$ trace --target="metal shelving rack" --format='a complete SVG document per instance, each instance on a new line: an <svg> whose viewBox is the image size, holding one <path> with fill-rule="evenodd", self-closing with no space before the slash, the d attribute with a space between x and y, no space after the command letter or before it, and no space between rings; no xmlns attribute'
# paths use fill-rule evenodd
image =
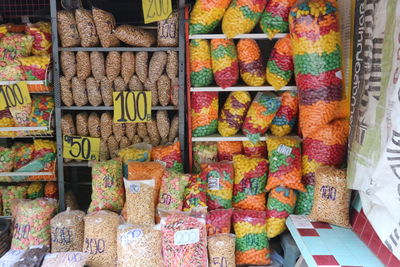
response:
<svg viewBox="0 0 400 267"><path fill-rule="evenodd" d="M151 110L166 110L177 111L179 115L179 129L178 134L181 145L182 157L186 160L186 148L185 133L186 127L185 122L186 118L185 109L185 61L184 14L185 0L179 0L178 4L179 12L179 43L178 47L113 47L109 48L97 47L91 47L87 48L81 47L77 47L65 48L59 47L57 25L57 0L50 0L51 20L52 24L53 52L53 66L55 101L55 124L57 144L57 159L58 183L60 206L61 210L65 210L65 182L64 171L65 167L71 167L77 176L77 168L88 167L88 162L74 162L64 163L62 152L62 143L61 118L63 111L112 111L114 106L89 106L75 107L77 106L67 107L62 105L60 94L60 70L59 53L62 51L97 51L101 52L118 51L130 51L134 52L143 51L151 52L160 51L179 51L179 103L178 107L172 106L153 106ZM142 28L155 28L145 26Z"/></svg>

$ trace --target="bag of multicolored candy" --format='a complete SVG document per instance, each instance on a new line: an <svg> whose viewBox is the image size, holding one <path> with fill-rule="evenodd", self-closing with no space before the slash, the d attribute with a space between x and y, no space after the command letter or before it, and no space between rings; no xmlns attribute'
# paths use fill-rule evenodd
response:
<svg viewBox="0 0 400 267"><path fill-rule="evenodd" d="M160 146L152 148L151 155L151 159L154 161L160 162L162 164L168 169L170 169L179 172L183 173L183 164L182 160L180 143L179 141L172 144L163 146Z"/></svg>
<svg viewBox="0 0 400 267"><path fill-rule="evenodd" d="M192 135L195 137L199 137L211 135L217 131L218 119L218 92L195 92L191 94L191 105Z"/></svg>
<svg viewBox="0 0 400 267"><path fill-rule="evenodd" d="M0 44L0 48L4 48L7 52L13 53L15 59L16 58L21 57L25 57L30 55L32 51L32 46L34 39L32 36L18 33L8 33L3 37L2 38Z"/></svg>
<svg viewBox="0 0 400 267"><path fill-rule="evenodd" d="M190 15L190 25L189 30L190 34L203 34L212 32L219 24L223 16L231 1L232 0L217 0L219 1L211 0L197 0Z"/></svg>
<svg viewBox="0 0 400 267"><path fill-rule="evenodd" d="M207 183L205 179L204 179L198 175L192 175L189 181L189 185L186 187L185 192L185 199L183 205L183 211L190 211L197 208L202 207L207 207L206 200Z"/></svg>
<svg viewBox="0 0 400 267"><path fill-rule="evenodd" d="M215 210L209 211L207 214L207 218L206 223L208 237L217 234L226 233L230 233L231 231L231 218L233 213L233 209L217 209Z"/></svg>
<svg viewBox="0 0 400 267"><path fill-rule="evenodd" d="M239 76L239 66L236 49L235 45L232 39L212 39L211 42L211 46L212 66L214 77L217 85L223 88L231 87L237 83Z"/></svg>
<svg viewBox="0 0 400 267"><path fill-rule="evenodd" d="M259 158L266 158L267 154L267 147L265 142L263 141L259 141L255 143L254 143L250 141L244 141L242 142L243 146L243 154L248 157Z"/></svg>
<svg viewBox="0 0 400 267"><path fill-rule="evenodd" d="M10 113L9 109L3 109L5 110L0 110L0 127L14 127L15 125L15 123L11 113ZM13 137L17 134L16 133L15 131L0 131L0 137ZM0 72L1 74L1 69Z"/></svg>
<svg viewBox="0 0 400 267"><path fill-rule="evenodd" d="M296 0L270 0L267 5L261 17L260 22L260 26L263 32L267 34L268 38L272 39L277 33L285 33L289 31L289 25L288 21L289 13L291 8L296 2Z"/></svg>
<svg viewBox="0 0 400 267"><path fill-rule="evenodd" d="M206 163L212 163L217 161L218 159L218 147L216 142L194 142L193 145L193 172L196 173L200 173L201 171L201 164Z"/></svg>
<svg viewBox="0 0 400 267"><path fill-rule="evenodd" d="M2 191L3 214L3 216L11 216L11 202L15 199L24 199L26 198L27 190L27 186L25 185L20 185L18 186L7 186L7 188L3 190Z"/></svg>
<svg viewBox="0 0 400 267"><path fill-rule="evenodd" d="M256 41L252 39L241 39L237 45L237 50L239 62L240 74L242 79L247 85L252 86L262 86L265 81L265 77L263 64L260 49Z"/></svg>
<svg viewBox="0 0 400 267"><path fill-rule="evenodd" d="M221 161L232 161L234 155L238 155L243 154L243 149L242 142L238 141L219 141L217 142L218 146L218 160Z"/></svg>
<svg viewBox="0 0 400 267"><path fill-rule="evenodd" d="M47 55L51 53L52 40L51 33L51 24L48 22L38 22L34 24L29 24L27 25L25 30L26 34L31 35L34 39L32 46L32 54L35 55L41 56L43 55Z"/></svg>
<svg viewBox="0 0 400 267"><path fill-rule="evenodd" d="M50 96L33 96L31 105L32 105L31 123L30 124L31 127L46 127L50 130L41 131L30 131L31 135L37 132L42 133L52 133L52 130L50 129L52 113L54 108L54 98Z"/></svg>
<svg viewBox="0 0 400 267"><path fill-rule="evenodd" d="M284 136L290 133L295 125L297 121L298 109L298 99L297 92L293 91L287 91L280 94L281 100L281 105L272 122L270 128L272 134L276 136Z"/></svg>
<svg viewBox="0 0 400 267"><path fill-rule="evenodd" d="M13 169L15 157L15 151L14 147L9 147L11 148L0 146L0 172L11 172Z"/></svg>
<svg viewBox="0 0 400 267"><path fill-rule="evenodd" d="M191 86L196 87L202 87L207 86L211 84L213 80L213 75L211 61L211 57L210 44L208 40L199 39L195 39L190 41L190 76Z"/></svg>
<svg viewBox="0 0 400 267"><path fill-rule="evenodd" d="M34 159L34 153L35 149L33 144L17 143L13 145L15 152L14 169L18 169L24 166Z"/></svg>
<svg viewBox="0 0 400 267"><path fill-rule="evenodd" d="M46 55L42 56L38 56L22 57L18 59L25 74L27 80L45 80L46 76L46 73L50 63L50 57L49 55Z"/></svg>
<svg viewBox="0 0 400 267"><path fill-rule="evenodd" d="M184 196L184 192L187 185L189 184L190 174L183 174L179 172L171 171L166 170L162 179L161 186L159 196L159 202L157 206L158 210L169 211L181 211L183 206Z"/></svg>

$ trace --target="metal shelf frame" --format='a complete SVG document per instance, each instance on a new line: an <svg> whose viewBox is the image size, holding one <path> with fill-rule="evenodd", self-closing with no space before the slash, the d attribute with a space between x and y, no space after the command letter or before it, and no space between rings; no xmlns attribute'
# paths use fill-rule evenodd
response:
<svg viewBox="0 0 400 267"><path fill-rule="evenodd" d="M65 211L65 186L64 167L68 167L72 171L71 180L73 186L78 183L78 177L73 178L75 173L77 177L79 167L88 167L87 162L74 162L64 163L63 156L61 124L62 111L81 111L85 110L90 111L112 111L113 107L100 106L96 107L91 106L75 107L67 107L62 105L60 93L60 70L59 52L64 51L98 51L102 52L117 51L130 51L134 52L143 51L153 52L158 51L168 51L170 50L179 52L179 103L178 107L172 106L154 106L151 110L166 110L177 111L179 118L179 125L178 136L181 144L182 158L186 161L186 138L185 140L186 126L185 77L185 24L184 20L185 0L179 0L179 43L178 47L113 47L109 48L95 47L86 48L80 47L63 48L59 47L57 23L57 0L50 0L50 4L52 31L52 40L53 44L52 48L53 56L53 76L55 107L55 125L57 145L57 173L60 209ZM153 29L155 26L149 26ZM113 14L117 16L119 14Z"/></svg>

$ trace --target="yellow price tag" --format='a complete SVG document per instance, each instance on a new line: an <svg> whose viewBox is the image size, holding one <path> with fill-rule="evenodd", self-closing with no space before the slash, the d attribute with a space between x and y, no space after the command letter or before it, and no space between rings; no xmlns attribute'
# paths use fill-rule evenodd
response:
<svg viewBox="0 0 400 267"><path fill-rule="evenodd" d="M172 5L171 0L142 0L142 5L144 17L144 22L145 24L157 21L164 20L168 18L172 12Z"/></svg>
<svg viewBox="0 0 400 267"><path fill-rule="evenodd" d="M151 120L151 91L124 91L122 92L113 92L114 106L114 122L118 123L147 122Z"/></svg>
<svg viewBox="0 0 400 267"><path fill-rule="evenodd" d="M28 88L26 82L17 82L19 83L4 85L0 85L0 110L8 109L8 108L12 107L16 107L27 104L31 103L31 99Z"/></svg>
<svg viewBox="0 0 400 267"><path fill-rule="evenodd" d="M65 158L85 160L99 160L100 144L100 138L96 138L77 136L72 136L64 135L63 140L63 157Z"/></svg>

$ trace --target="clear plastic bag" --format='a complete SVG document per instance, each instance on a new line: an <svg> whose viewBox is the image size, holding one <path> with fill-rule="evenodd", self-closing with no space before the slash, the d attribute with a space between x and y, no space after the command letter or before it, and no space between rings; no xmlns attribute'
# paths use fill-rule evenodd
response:
<svg viewBox="0 0 400 267"><path fill-rule="evenodd" d="M185 199L183 205L183 211L189 211L193 210L197 208L205 208L207 207L206 200L207 182L198 175L192 175L190 179L189 184L185 189Z"/></svg>
<svg viewBox="0 0 400 267"><path fill-rule="evenodd" d="M211 51L212 67L215 81L217 85L223 88L231 87L237 83L239 76L239 64L235 45L232 39L212 39L211 42Z"/></svg>
<svg viewBox="0 0 400 267"><path fill-rule="evenodd" d="M238 155L243 154L243 147L242 142L238 141L219 141L217 142L218 146L218 160L220 161L224 161L224 160L228 161L232 161L234 156L234 155Z"/></svg>
<svg viewBox="0 0 400 267"><path fill-rule="evenodd" d="M200 173L201 171L201 164L206 163L212 163L217 161L218 151L218 147L216 142L194 142L193 145L193 172L196 173Z"/></svg>
<svg viewBox="0 0 400 267"><path fill-rule="evenodd" d="M75 251L76 252L64 252L47 254L44 259L42 264L41 267L62 267L66 266L71 267L84 267L86 262L89 255L86 253L79 252Z"/></svg>
<svg viewBox="0 0 400 267"><path fill-rule="evenodd" d="M212 32L219 24L223 16L231 1L232 0L221 0L217 1L213 0L197 0L192 11L190 15L190 34L203 34Z"/></svg>
<svg viewBox="0 0 400 267"><path fill-rule="evenodd" d="M183 206L184 195L184 191L187 185L189 184L190 174L183 174L173 171L165 171L162 178L160 191L159 198L159 202L157 207L159 210L170 211L181 211Z"/></svg>
<svg viewBox="0 0 400 267"><path fill-rule="evenodd" d="M297 121L298 113L298 101L297 92L293 91L287 91L280 94L281 100L281 105L276 114L271 124L270 129L272 134L276 136L283 136L287 135L291 132Z"/></svg>
<svg viewBox="0 0 400 267"><path fill-rule="evenodd" d="M3 212L3 216L11 216L11 204L12 200L17 199L24 199L26 198L27 190L27 186L25 185L22 185L18 186L7 186L6 189L2 190L2 196Z"/></svg>
<svg viewBox="0 0 400 267"><path fill-rule="evenodd" d="M247 85L252 86L261 86L264 84L265 80L264 70L263 63L259 46L255 40L251 39L241 39L237 45L237 49L239 62L240 74L242 79Z"/></svg>
<svg viewBox="0 0 400 267"><path fill-rule="evenodd" d="M159 162L164 165L168 169L179 172L183 173L183 162L182 160L180 143L179 141L172 144L164 146L154 147L151 152L151 157L153 161L155 161Z"/></svg>
<svg viewBox="0 0 400 267"><path fill-rule="evenodd" d="M277 33L284 33L288 32L289 28L288 20L289 14L291 8L296 2L296 0L272 0L268 2L268 3L261 17L260 22L260 26L263 32L267 34L268 38L272 39Z"/></svg>
<svg viewBox="0 0 400 267"><path fill-rule="evenodd" d="M194 137L198 137L210 135L217 131L218 119L218 92L196 92L191 94L191 100L192 108L191 112L192 126L192 134Z"/></svg>
<svg viewBox="0 0 400 267"><path fill-rule="evenodd" d="M206 222L208 238L209 237L213 235L224 233L230 233L231 231L231 218L233 213L233 209L217 209L215 210L209 211L207 214L207 218Z"/></svg>
<svg viewBox="0 0 400 267"><path fill-rule="evenodd" d="M191 69L190 77L191 85L194 87L202 87L207 86L211 84L213 80L213 75L211 61L211 57L210 44L208 40L200 39L195 39L190 41L190 71Z"/></svg>
<svg viewBox="0 0 400 267"><path fill-rule="evenodd" d="M235 261L235 235L227 233L223 234L219 234L208 237L208 241L209 265L211 267L218 267L222 266L231 267L236 266Z"/></svg>
<svg viewBox="0 0 400 267"><path fill-rule="evenodd" d="M243 154L248 157L261 158L266 158L267 156L267 147L265 142L263 141L259 141L255 143L254 143L250 141L243 141Z"/></svg>
<svg viewBox="0 0 400 267"><path fill-rule="evenodd" d="M155 214L154 197L155 183L154 179L148 180L137 180L131 181L125 179L126 202L127 214L127 222L131 224L146 225L154 225Z"/></svg>

